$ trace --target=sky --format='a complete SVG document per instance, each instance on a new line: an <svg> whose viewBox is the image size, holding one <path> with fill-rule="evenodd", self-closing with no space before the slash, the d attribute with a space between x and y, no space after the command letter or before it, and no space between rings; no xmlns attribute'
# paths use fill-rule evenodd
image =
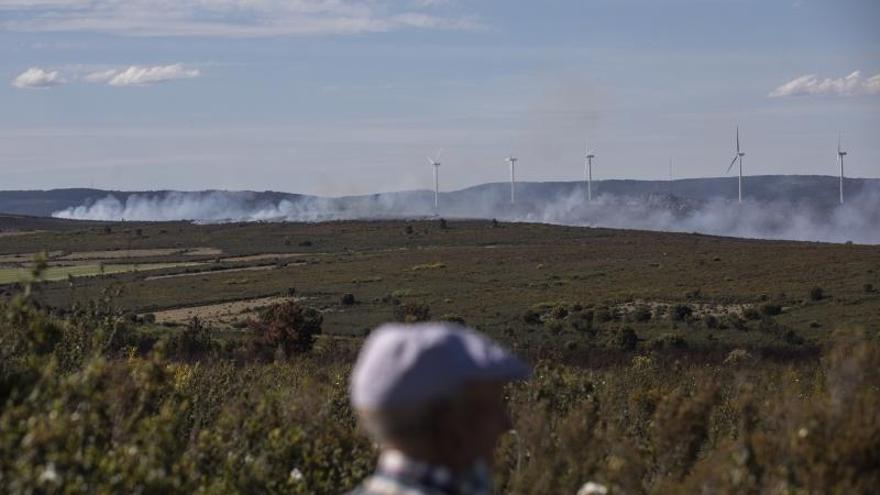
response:
<svg viewBox="0 0 880 495"><path fill-rule="evenodd" d="M534 181L582 179L586 143L595 151L593 179L657 179L724 176L734 153L736 125L740 126L745 174L837 174L836 144L841 133L848 176L880 177L880 3L875 0L364 0L0 0L0 190L87 187L129 190L166 189L228 189L273 190L333 196L431 188L433 176L427 157L440 153L442 191L507 179L506 156L518 156L517 179Z"/></svg>

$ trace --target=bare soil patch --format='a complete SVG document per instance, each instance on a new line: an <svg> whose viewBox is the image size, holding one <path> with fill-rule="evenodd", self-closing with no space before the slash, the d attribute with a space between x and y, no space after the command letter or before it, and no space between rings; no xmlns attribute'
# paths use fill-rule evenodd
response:
<svg viewBox="0 0 880 495"><path fill-rule="evenodd" d="M0 255L0 263L24 263L32 261L34 257L41 253L32 252L27 253L21 253ZM57 257L63 253L62 251L52 251L47 253L48 258L51 259Z"/></svg>
<svg viewBox="0 0 880 495"><path fill-rule="evenodd" d="M181 254L188 256L218 256L223 254L223 251L221 249L212 247L199 247L195 248L191 248L186 250Z"/></svg>
<svg viewBox="0 0 880 495"><path fill-rule="evenodd" d="M146 281L150 281L174 278L194 277L221 274L226 274L234 272L257 271L270 270L276 268L274 265L262 265L260 266L244 267L195 272L152 276L145 278Z"/></svg>
<svg viewBox="0 0 880 495"><path fill-rule="evenodd" d="M177 248L159 248L155 249L141 249L119 250L88 251L78 252L73 252L58 259L62 260L89 260L118 259L168 256L182 253L184 250Z"/></svg>
<svg viewBox="0 0 880 495"><path fill-rule="evenodd" d="M260 261L291 258L307 256L307 253L264 253L266 254L251 255L222 258L224 262L245 262Z"/></svg>

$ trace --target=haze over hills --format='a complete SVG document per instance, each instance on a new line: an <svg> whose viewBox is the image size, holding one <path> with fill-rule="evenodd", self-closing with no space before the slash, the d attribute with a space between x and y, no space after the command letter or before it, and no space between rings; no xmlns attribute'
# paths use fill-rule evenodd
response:
<svg viewBox="0 0 880 495"><path fill-rule="evenodd" d="M348 219L407 218L438 215L450 218L496 218L500 220L651 230L694 232L742 237L840 242L880 243L880 179L845 179L846 205L839 205L837 176L753 176L744 178L745 202L741 205L736 204L736 178L685 179L665 181L614 180L594 181L594 202L587 203L584 182L545 182L517 183L517 204L510 205L510 184L490 183L441 194L439 210L433 209L433 192L423 190L330 198L277 192L231 191L110 191L90 189L64 189L45 191L0 191L0 212L83 220L190 220L202 222L242 221L314 221Z"/></svg>

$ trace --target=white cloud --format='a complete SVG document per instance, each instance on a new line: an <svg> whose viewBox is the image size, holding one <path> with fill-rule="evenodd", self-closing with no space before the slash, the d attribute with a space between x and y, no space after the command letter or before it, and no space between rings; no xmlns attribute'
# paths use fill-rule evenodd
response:
<svg viewBox="0 0 880 495"><path fill-rule="evenodd" d="M63 84L66 82L61 75L59 71L47 71L37 67L31 67L21 74L12 80L11 84L15 87L23 89L30 89L47 88Z"/></svg>
<svg viewBox="0 0 880 495"><path fill-rule="evenodd" d="M390 31L409 28L465 30L482 29L484 25L470 17L440 15L437 11L448 2L435 0L404 2L397 0L128 0L0 0L0 17L0 30L48 32L98 32L129 36L200 36L255 37L297 35L351 34Z"/></svg>
<svg viewBox="0 0 880 495"><path fill-rule="evenodd" d="M811 95L842 96L880 95L880 73L866 79L862 78L860 71L855 71L845 77L833 79L827 78L823 80L812 74L802 76L780 86L770 93L769 97L781 97Z"/></svg>
<svg viewBox="0 0 880 495"><path fill-rule="evenodd" d="M153 84L172 80L194 78L200 76L200 71L196 69L185 68L181 63L163 66L130 66L124 69L112 69L90 73L84 77L84 81L96 83L106 83L112 86L124 86Z"/></svg>

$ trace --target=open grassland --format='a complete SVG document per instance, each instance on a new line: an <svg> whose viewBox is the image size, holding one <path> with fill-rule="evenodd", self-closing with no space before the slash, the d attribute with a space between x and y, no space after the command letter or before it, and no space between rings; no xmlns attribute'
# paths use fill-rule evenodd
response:
<svg viewBox="0 0 880 495"><path fill-rule="evenodd" d="M347 400L347 378L363 335L383 321L438 319L467 322L505 342L536 366L533 380L507 388L517 434L506 437L496 454L498 493L574 493L586 481L600 483L612 494L720 493L875 493L880 478L880 247L743 240L703 236L469 221L420 220L305 224L63 224L63 228L0 238L0 255L13 270L28 270L27 256L44 250L52 255L41 282L0 285L0 493L269 493L336 494L351 488L373 468L375 450L357 428ZM100 266L106 273L53 281L54 270ZM106 267L136 265L140 270L108 273ZM266 311L281 302L290 313Z"/></svg>

